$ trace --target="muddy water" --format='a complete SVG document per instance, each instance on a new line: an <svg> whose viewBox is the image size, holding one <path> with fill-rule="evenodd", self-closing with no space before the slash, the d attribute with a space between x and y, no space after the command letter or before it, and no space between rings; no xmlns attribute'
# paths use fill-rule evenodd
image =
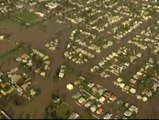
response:
<svg viewBox="0 0 159 120"><path fill-rule="evenodd" d="M9 41L5 40L0 40L0 54L3 54L12 49L15 47L15 44Z"/></svg>
<svg viewBox="0 0 159 120"><path fill-rule="evenodd" d="M83 65L77 65L63 58L63 53L65 50L65 48L69 39L68 38L72 29L67 26L58 24L52 20L49 20L49 21L35 25L32 26L28 28L23 27L17 24L9 25L1 25L0 27L0 31L11 34L10 40L14 42L23 42L30 43L32 44L32 48L36 48L44 52L50 56L53 60L51 67L50 76L49 75L47 79L45 79L37 75L32 84L41 89L41 94L30 102L29 104L18 107L13 107L13 112L14 110L16 114L15 118L19 118L20 113L26 113L24 114L30 113L32 119L33 118L43 118L44 110L45 112L45 107L49 104L51 92L55 92L55 93L59 92L67 95L66 100L70 105L77 109L77 113L78 112L82 114L84 112L84 108L77 106L70 96L74 93L66 91L66 84L70 82L72 82L76 79L74 77L70 75L65 78L64 81L53 82L53 77L57 68L62 64L66 62L68 62L75 70L84 74L87 76L87 73L89 73L90 65L90 63L87 63ZM159 117L159 106L157 106L157 103L158 99L152 100L150 102L144 103L137 101L136 98L124 93L117 87L113 85L113 81L117 78L114 76L110 77L112 78L106 79L94 76L93 74L92 77L93 82L98 83L102 85L106 88L110 90L115 94L116 94L118 98L124 98L130 102L138 106L139 108L139 113L138 117L141 118L155 118ZM123 37L123 41L118 44L117 44L111 48L104 51L100 54L96 56L96 58L91 61L91 63L95 64L99 62L102 58L102 57L107 55L118 48L127 44L127 40L131 39L136 33L137 32L144 28L148 23L145 24L144 24L139 28L135 30L134 29L133 36L131 34L124 38ZM53 52L47 50L44 46L45 42L51 39L53 37L58 38L59 40L59 48L57 51ZM0 47L0 51L2 48L2 50L6 49L7 50L4 46L4 48ZM135 68L131 67L132 71ZM141 63L144 61L140 61ZM25 114L24 117L25 119Z"/></svg>
<svg viewBox="0 0 159 120"><path fill-rule="evenodd" d="M22 112L23 114L24 119L27 113L29 113L32 119L33 118L43 118L43 114L45 113L45 107L49 104L50 100L51 93L53 92L53 75L58 67L64 62L63 59L63 52L64 52L70 31L68 27L63 25L58 24L55 22L51 20L46 22L31 26L30 28L23 27L17 24L9 25L1 25L0 27L0 31L7 33L11 35L9 39L10 40L14 42L23 42L28 43L32 45L32 48L37 48L37 49L42 51L49 55L53 59L51 71L51 75L46 79L42 78L43 77L37 76L33 81L33 85L41 89L41 94L26 105L25 105L18 107L12 107L13 111L15 111L15 118L19 118L19 116ZM51 52L47 50L46 49L44 46L46 42L46 41L51 40L52 37L60 39L59 40L59 47L58 52ZM1 45L0 48L1 52L4 52L10 47L9 44L5 43L1 44ZM64 30L67 32L62 32ZM1 47L2 46L4 46L5 47Z"/></svg>

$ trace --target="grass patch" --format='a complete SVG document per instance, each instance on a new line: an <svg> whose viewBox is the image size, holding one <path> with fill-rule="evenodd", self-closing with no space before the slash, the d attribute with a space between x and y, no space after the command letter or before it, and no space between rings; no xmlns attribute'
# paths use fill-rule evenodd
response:
<svg viewBox="0 0 159 120"><path fill-rule="evenodd" d="M101 96L97 91L93 96L97 98L97 99L101 97Z"/></svg>
<svg viewBox="0 0 159 120"><path fill-rule="evenodd" d="M15 18L18 22L22 23L26 23L31 24L38 22L38 21L40 18L41 17L36 14L32 12L25 10L20 12L19 11L16 15L15 13Z"/></svg>
<svg viewBox="0 0 159 120"><path fill-rule="evenodd" d="M57 116L63 119L68 119L69 116L73 110L67 105L67 104L63 103L60 105L59 106L56 110L56 112Z"/></svg>
<svg viewBox="0 0 159 120"><path fill-rule="evenodd" d="M90 114L92 113L86 112L81 116L81 119L94 119L96 118L92 116L94 115Z"/></svg>
<svg viewBox="0 0 159 120"><path fill-rule="evenodd" d="M152 94L154 95L148 99L158 99L159 97L159 90L158 90Z"/></svg>
<svg viewBox="0 0 159 120"><path fill-rule="evenodd" d="M24 11L21 11L17 13L16 14L11 16L12 17L0 18L0 24L11 24L15 23L26 24L33 24L39 21L40 21L40 19L41 17L33 12L31 12L27 10L22 10Z"/></svg>
<svg viewBox="0 0 159 120"><path fill-rule="evenodd" d="M0 24L12 24L17 22L13 19L9 18L4 18L0 19Z"/></svg>
<svg viewBox="0 0 159 120"><path fill-rule="evenodd" d="M6 62L7 61L11 59L14 59L24 53L28 50L28 48L22 45L19 45L15 48L14 48L6 53L1 55L0 56L0 63Z"/></svg>

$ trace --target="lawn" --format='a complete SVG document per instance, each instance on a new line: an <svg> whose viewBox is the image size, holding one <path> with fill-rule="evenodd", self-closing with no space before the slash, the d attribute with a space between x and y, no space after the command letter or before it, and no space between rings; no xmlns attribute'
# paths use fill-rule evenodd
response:
<svg viewBox="0 0 159 120"><path fill-rule="evenodd" d="M12 49L9 51L5 53L0 55L0 62L2 63L7 61L11 59L14 59L24 53L28 50L28 48L22 45L18 45L17 47Z"/></svg>
<svg viewBox="0 0 159 120"><path fill-rule="evenodd" d="M57 117L58 115L59 117L64 119L68 119L69 116L73 110L65 103L62 103L56 110Z"/></svg>
<svg viewBox="0 0 159 120"><path fill-rule="evenodd" d="M38 15L34 13L27 10L22 10L24 11L21 11L17 13L16 14L11 16L12 17L4 18L0 18L0 24L6 24L19 23L17 22L24 24L32 24L37 22L41 20L41 17Z"/></svg>
<svg viewBox="0 0 159 120"><path fill-rule="evenodd" d="M85 111L84 114L82 114L80 118L83 119L94 119L96 118L92 115L91 111Z"/></svg>
<svg viewBox="0 0 159 120"><path fill-rule="evenodd" d="M10 18L3 18L1 19L0 20L0 24L9 24L16 23L16 21Z"/></svg>
<svg viewBox="0 0 159 120"><path fill-rule="evenodd" d="M41 17L32 12L25 10L20 12L19 12L16 14L15 15L16 20L17 20L21 23L26 23L30 24L38 22L40 18Z"/></svg>

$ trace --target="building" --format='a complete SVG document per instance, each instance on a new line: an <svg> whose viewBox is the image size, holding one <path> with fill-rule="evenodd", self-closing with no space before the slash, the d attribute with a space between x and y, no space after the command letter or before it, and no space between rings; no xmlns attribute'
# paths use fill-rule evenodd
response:
<svg viewBox="0 0 159 120"><path fill-rule="evenodd" d="M74 112L67 118L70 119L75 119L79 118L79 114L78 114Z"/></svg>

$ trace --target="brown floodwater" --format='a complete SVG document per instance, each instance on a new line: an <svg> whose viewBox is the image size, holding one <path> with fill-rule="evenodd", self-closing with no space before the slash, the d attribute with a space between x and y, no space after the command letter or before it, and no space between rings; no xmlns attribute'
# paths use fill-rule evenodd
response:
<svg viewBox="0 0 159 120"><path fill-rule="evenodd" d="M67 104L68 103L80 113L83 114L85 108L79 106L75 103L73 99L71 99L72 94L77 90L70 92L66 90L66 84L75 80L74 75L68 74L65 79L63 79L60 81L54 81L53 78L58 67L64 63L68 63L72 67L78 72L84 74L86 77L90 75L92 76L92 81L100 84L114 93L119 98L125 98L129 102L138 106L139 110L138 118L159 118L159 106L157 103L159 99L152 99L151 101L144 103L139 101L134 97L122 92L121 89L113 85L113 81L118 77L112 75L112 78L105 79L90 73L89 70L91 66L89 62L83 65L77 65L64 58L63 53L65 50L72 28L66 25L57 24L54 20L50 20L43 23L37 24L32 26L28 28L23 27L17 24L11 24L7 25L7 24L0 25L0 32L4 32L11 35L9 40L13 42L24 42L32 44L32 48L36 48L44 52L49 55L52 59L50 75L45 79L38 75L33 80L33 85L41 89L41 94L37 97L33 99L30 103L17 107L11 107L15 114L14 118L20 118L20 114L24 112L24 118L27 113L31 114L31 118L43 118L46 106L49 105L51 94L53 92L67 95L66 100ZM91 64L96 64L105 56L123 46L127 45L127 41L130 39L138 32L149 24L148 22L142 25L136 29L130 34L129 34L122 39L122 42L117 43L112 47L106 50L104 50L99 54L97 54L95 58L91 60ZM53 37L59 39L59 49L54 52L49 51L44 47L45 43ZM13 43L8 42L2 43L0 41L0 54L13 47L14 47ZM144 57L141 61L140 59L137 63L135 67L133 67L130 67L127 71L123 72L128 75L130 71L136 72L136 66L140 66L144 61L144 59L149 59ZM5 64L6 70L11 68ZM5 110L9 109L7 106ZM10 64L14 64L11 61ZM146 53L142 53L146 55Z"/></svg>

